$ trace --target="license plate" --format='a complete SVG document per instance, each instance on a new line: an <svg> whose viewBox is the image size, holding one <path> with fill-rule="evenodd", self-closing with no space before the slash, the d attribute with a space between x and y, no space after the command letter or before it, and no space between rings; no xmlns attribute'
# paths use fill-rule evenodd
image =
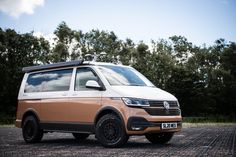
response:
<svg viewBox="0 0 236 157"><path fill-rule="evenodd" d="M177 128L177 123L162 123L162 127L161 125L162 129L172 129Z"/></svg>

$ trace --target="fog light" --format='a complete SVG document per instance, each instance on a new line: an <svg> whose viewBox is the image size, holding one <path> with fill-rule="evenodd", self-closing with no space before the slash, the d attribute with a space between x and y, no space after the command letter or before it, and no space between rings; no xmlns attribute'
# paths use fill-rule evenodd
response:
<svg viewBox="0 0 236 157"><path fill-rule="evenodd" d="M142 130L142 127L131 127L131 129L137 131Z"/></svg>

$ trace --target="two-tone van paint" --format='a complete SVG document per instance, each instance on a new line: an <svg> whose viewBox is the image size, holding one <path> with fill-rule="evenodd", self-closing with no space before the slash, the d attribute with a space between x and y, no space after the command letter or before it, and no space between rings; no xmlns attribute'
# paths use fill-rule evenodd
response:
<svg viewBox="0 0 236 157"><path fill-rule="evenodd" d="M177 99L171 94L156 87L146 78L140 73L130 66L118 65L110 63L92 62L73 61L67 62L22 68L25 73L19 92L16 122L16 126L22 128L22 132L24 140L29 143L39 142L42 138L44 133L49 132L70 132L77 140L84 140L91 134L95 134L99 142L106 147L118 147L124 145L131 135L145 135L148 140L153 143L166 143L171 139L174 133L181 130L181 122L182 120L180 107Z"/></svg>

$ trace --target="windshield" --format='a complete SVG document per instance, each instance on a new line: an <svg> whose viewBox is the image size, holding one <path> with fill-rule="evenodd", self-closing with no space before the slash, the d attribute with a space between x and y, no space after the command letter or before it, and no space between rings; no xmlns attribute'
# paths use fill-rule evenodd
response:
<svg viewBox="0 0 236 157"><path fill-rule="evenodd" d="M151 82L140 73L134 69L130 67L117 66L109 65L103 65L99 66L99 70L100 69L102 73L110 84L111 85L115 85L132 86L154 86Z"/></svg>

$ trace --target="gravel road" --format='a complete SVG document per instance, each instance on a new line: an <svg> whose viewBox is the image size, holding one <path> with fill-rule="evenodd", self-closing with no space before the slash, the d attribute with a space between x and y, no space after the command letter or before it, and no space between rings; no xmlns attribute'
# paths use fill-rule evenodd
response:
<svg viewBox="0 0 236 157"><path fill-rule="evenodd" d="M45 134L42 141L36 144L26 144L22 137L21 129L13 127L0 127L0 156L7 156L5 157L18 156L40 157L49 156L69 156L67 157L76 156L97 156L108 157L117 156L121 157L134 156L134 157L167 156L236 156L236 125L232 124L231 125L223 124L218 125L206 124L202 125L185 125L181 132L175 134L171 141L167 144L163 145L153 145L146 140L144 136L135 136L131 137L126 145L121 148L103 148L98 142L92 134L87 140L82 142L76 141L70 133L49 133Z"/></svg>

